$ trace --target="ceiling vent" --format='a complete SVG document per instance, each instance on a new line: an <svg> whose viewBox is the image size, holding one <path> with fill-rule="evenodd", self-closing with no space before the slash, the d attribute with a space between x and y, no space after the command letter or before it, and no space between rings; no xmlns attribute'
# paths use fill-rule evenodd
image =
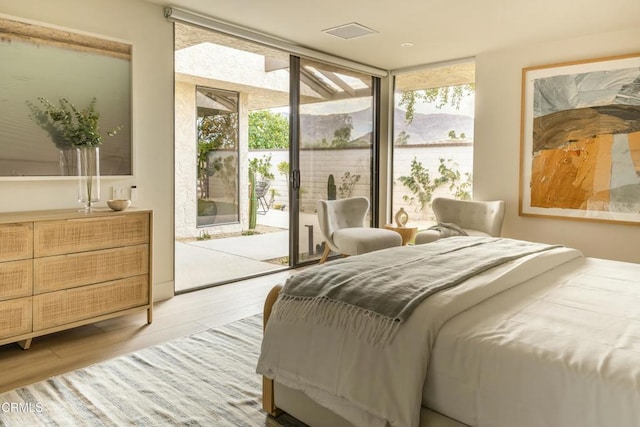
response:
<svg viewBox="0 0 640 427"><path fill-rule="evenodd" d="M371 34L377 33L377 32L359 24L354 22L350 23L331 28L322 30L322 32L344 39L351 39L364 36Z"/></svg>

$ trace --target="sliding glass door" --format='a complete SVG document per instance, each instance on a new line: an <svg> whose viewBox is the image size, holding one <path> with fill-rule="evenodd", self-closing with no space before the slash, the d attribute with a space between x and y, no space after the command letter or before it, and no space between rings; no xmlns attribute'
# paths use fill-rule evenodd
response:
<svg viewBox="0 0 640 427"><path fill-rule="evenodd" d="M372 164L374 141L374 104L373 77L335 66L301 58L298 69L298 127L294 146L293 161L297 165L295 178L297 202L294 208L297 215L297 238L294 242L294 259L296 264L321 258L325 243L318 226L316 207L318 200L342 199L355 196L366 196L371 202L372 190Z"/></svg>
<svg viewBox="0 0 640 427"><path fill-rule="evenodd" d="M233 281L288 268L290 259L289 244L289 83L289 54L257 44L189 25L175 24L175 188L175 260L175 291L181 292Z"/></svg>
<svg viewBox="0 0 640 427"><path fill-rule="evenodd" d="M317 222L316 205L318 200L365 196L375 205L375 185L373 159L375 143L375 86L379 81L371 76L337 66L292 56L287 52L242 39L197 27L176 23L175 28L176 191L175 197L176 253L176 293L251 277L315 261L322 255L324 242Z"/></svg>

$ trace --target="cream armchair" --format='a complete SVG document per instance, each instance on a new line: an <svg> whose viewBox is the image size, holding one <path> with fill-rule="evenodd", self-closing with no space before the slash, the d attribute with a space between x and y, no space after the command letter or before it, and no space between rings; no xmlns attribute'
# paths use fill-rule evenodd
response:
<svg viewBox="0 0 640 427"><path fill-rule="evenodd" d="M497 201L466 201L447 198L435 198L432 203L432 209L438 223L452 223L458 225L470 236L491 236L495 237L500 236L505 212L505 202L501 200ZM437 230L427 230L417 233L415 240L415 244L420 244L432 242L439 239L441 236Z"/></svg>
<svg viewBox="0 0 640 427"><path fill-rule="evenodd" d="M355 197L339 200L320 200L317 204L317 212L321 233L325 242L324 252L320 260L320 264L325 262L331 251L345 255L357 255L381 249L402 245L402 237L397 233L390 230L367 227L365 223L367 213L370 205L368 199L364 197Z"/></svg>

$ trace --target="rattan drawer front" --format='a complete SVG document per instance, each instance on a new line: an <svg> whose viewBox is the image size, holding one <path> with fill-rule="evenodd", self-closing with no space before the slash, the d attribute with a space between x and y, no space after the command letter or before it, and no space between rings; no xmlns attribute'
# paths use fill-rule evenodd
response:
<svg viewBox="0 0 640 427"><path fill-rule="evenodd" d="M3 339L31 332L32 330L32 297L27 297L0 302L0 339Z"/></svg>
<svg viewBox="0 0 640 427"><path fill-rule="evenodd" d="M33 224L29 222L27 223L17 223L0 225L0 261L7 261L32 258L33 252Z"/></svg>
<svg viewBox="0 0 640 427"><path fill-rule="evenodd" d="M117 279L149 273L149 252L148 245L133 246L74 254L40 258L34 259L34 293L36 294L109 281Z"/></svg>
<svg viewBox="0 0 640 427"><path fill-rule="evenodd" d="M33 321L34 331L41 330L73 322L148 304L149 290L149 275L143 275L101 284L61 291L37 295L33 297Z"/></svg>
<svg viewBox="0 0 640 427"><path fill-rule="evenodd" d="M36 222L34 232L34 253L35 257L58 255L124 246L149 243L149 213L135 213L122 215L53 221Z"/></svg>
<svg viewBox="0 0 640 427"><path fill-rule="evenodd" d="M33 265L32 260L23 260L0 263L0 301L13 298L28 296L32 295L32 289Z"/></svg>

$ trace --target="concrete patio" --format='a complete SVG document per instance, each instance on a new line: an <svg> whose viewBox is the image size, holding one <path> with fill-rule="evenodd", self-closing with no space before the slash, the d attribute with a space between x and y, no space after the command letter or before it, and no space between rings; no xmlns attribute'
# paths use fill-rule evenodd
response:
<svg viewBox="0 0 640 427"><path fill-rule="evenodd" d="M267 272L280 270L288 267L288 258L284 259L284 264L277 264L267 260L289 257L289 211L272 210L263 215L258 215L258 224L283 229L279 231L254 235L186 242L175 241L175 289L177 293L187 290ZM307 253L309 244L309 226L313 226L313 245L322 241L315 213L300 213L300 253Z"/></svg>

